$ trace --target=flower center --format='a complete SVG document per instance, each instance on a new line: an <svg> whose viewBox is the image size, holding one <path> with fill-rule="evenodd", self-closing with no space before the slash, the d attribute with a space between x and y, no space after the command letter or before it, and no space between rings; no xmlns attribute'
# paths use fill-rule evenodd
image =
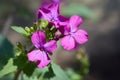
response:
<svg viewBox="0 0 120 80"><path fill-rule="evenodd" d="M41 51L44 51L44 48L40 48Z"/></svg>
<svg viewBox="0 0 120 80"><path fill-rule="evenodd" d="M52 19L51 18L51 22L54 22L56 20Z"/></svg>
<svg viewBox="0 0 120 80"><path fill-rule="evenodd" d="M51 19L51 22L54 22L58 20L58 18L53 16Z"/></svg>

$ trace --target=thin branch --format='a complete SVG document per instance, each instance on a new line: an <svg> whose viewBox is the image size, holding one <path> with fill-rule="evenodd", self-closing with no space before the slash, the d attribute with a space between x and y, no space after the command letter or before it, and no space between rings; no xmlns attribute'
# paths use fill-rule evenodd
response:
<svg viewBox="0 0 120 80"><path fill-rule="evenodd" d="M22 70L18 70L15 74L14 79L12 80L18 80L18 78Z"/></svg>
<svg viewBox="0 0 120 80"><path fill-rule="evenodd" d="M22 70L21 75L21 80L24 80L24 75L23 77L24 74Z"/></svg>

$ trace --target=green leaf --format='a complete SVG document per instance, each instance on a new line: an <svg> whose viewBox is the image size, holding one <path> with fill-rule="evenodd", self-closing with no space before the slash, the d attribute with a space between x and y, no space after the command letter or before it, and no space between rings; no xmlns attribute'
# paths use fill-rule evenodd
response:
<svg viewBox="0 0 120 80"><path fill-rule="evenodd" d="M26 63L25 67L23 69L24 74L25 74L29 77L32 75L36 67L36 64L32 62L27 62L29 63Z"/></svg>
<svg viewBox="0 0 120 80"><path fill-rule="evenodd" d="M35 76L29 77L24 74L24 76L23 74L24 80L41 80L36 77L38 76Z"/></svg>
<svg viewBox="0 0 120 80"><path fill-rule="evenodd" d="M13 80L14 74L14 73L10 74L4 76L0 78L0 80Z"/></svg>
<svg viewBox="0 0 120 80"><path fill-rule="evenodd" d="M1 70L3 66L8 62L9 58L10 58L14 57L14 53L13 46L7 39L8 38L3 37L5 36L0 35L0 68Z"/></svg>
<svg viewBox="0 0 120 80"><path fill-rule="evenodd" d="M28 36L28 34L25 30L24 28L17 26L11 26L12 29L17 32L23 35L24 36Z"/></svg>
<svg viewBox="0 0 120 80"><path fill-rule="evenodd" d="M0 78L12 72L16 71L17 67L13 65L13 59L11 59L13 58L9 59L8 63L6 64L0 72Z"/></svg>
<svg viewBox="0 0 120 80"><path fill-rule="evenodd" d="M70 79L71 80L83 80L83 76L76 72L70 68L69 67L66 71L66 72L68 75Z"/></svg>
<svg viewBox="0 0 120 80"><path fill-rule="evenodd" d="M55 75L51 65L48 66L48 71L46 71L43 77L49 79L54 77Z"/></svg>
<svg viewBox="0 0 120 80"><path fill-rule="evenodd" d="M33 73L36 67L36 63L30 62L28 60L27 56L22 54L21 54L15 58L14 61L14 66L15 64L18 68L18 70L22 70L24 73L25 75L26 73L26 76L30 77Z"/></svg>
<svg viewBox="0 0 120 80"><path fill-rule="evenodd" d="M14 61L14 65L16 65L17 66L19 70L24 68L27 63L27 59L28 60L26 55L21 54L15 58Z"/></svg>
<svg viewBox="0 0 120 80"><path fill-rule="evenodd" d="M55 75L56 76L50 79L53 80L70 80L68 76L64 71L64 70L61 69L60 66L59 66L56 64L52 62L51 61L51 65Z"/></svg>
<svg viewBox="0 0 120 80"><path fill-rule="evenodd" d="M40 79L38 80L43 80L44 78L45 73L49 71L48 68L49 67L47 67L40 69L41 68L36 68L33 74L33 76L36 76Z"/></svg>
<svg viewBox="0 0 120 80"><path fill-rule="evenodd" d="M61 11L63 15L69 16L69 17L73 15L74 14L79 15L83 17L91 19L95 19L96 17L94 13L87 7L85 5L75 4L72 4L68 5L62 9L61 10L63 11Z"/></svg>

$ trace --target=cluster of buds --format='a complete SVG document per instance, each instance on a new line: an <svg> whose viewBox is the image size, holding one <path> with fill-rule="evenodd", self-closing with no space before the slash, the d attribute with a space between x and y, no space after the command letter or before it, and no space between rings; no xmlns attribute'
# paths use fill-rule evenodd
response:
<svg viewBox="0 0 120 80"><path fill-rule="evenodd" d="M28 59L29 61L33 62L37 61L37 67L39 68L43 68L47 66L51 61L49 56L56 50L57 46L57 41L61 40L60 41L61 46L66 50L70 50L74 49L77 45L78 44L83 44L87 42L88 40L88 35L86 31L81 29L79 29L79 25L80 27L83 21L81 17L77 15L74 15L70 17L70 19L67 18L61 15L59 11L59 2L57 1L58 2L54 2L46 6L46 5L39 8L36 14L37 14L37 19L34 25L34 29L29 30L26 27L26 29L29 33L32 30L31 40L32 43L35 47L35 49L27 53Z"/></svg>

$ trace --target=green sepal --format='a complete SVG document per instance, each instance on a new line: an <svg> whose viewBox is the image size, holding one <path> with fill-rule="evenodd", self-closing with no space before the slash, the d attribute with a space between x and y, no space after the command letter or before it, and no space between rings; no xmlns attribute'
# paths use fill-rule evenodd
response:
<svg viewBox="0 0 120 80"><path fill-rule="evenodd" d="M29 35L24 28L23 28L19 26L11 26L12 29L17 32L26 37L30 36Z"/></svg>
<svg viewBox="0 0 120 80"><path fill-rule="evenodd" d="M47 20L39 20L38 22L38 26L41 30L45 30L47 28L48 24L49 24Z"/></svg>
<svg viewBox="0 0 120 80"><path fill-rule="evenodd" d="M26 54L27 50L26 52L26 45L21 44L23 43L18 42L17 44L16 51L16 55L19 56L21 54Z"/></svg>

